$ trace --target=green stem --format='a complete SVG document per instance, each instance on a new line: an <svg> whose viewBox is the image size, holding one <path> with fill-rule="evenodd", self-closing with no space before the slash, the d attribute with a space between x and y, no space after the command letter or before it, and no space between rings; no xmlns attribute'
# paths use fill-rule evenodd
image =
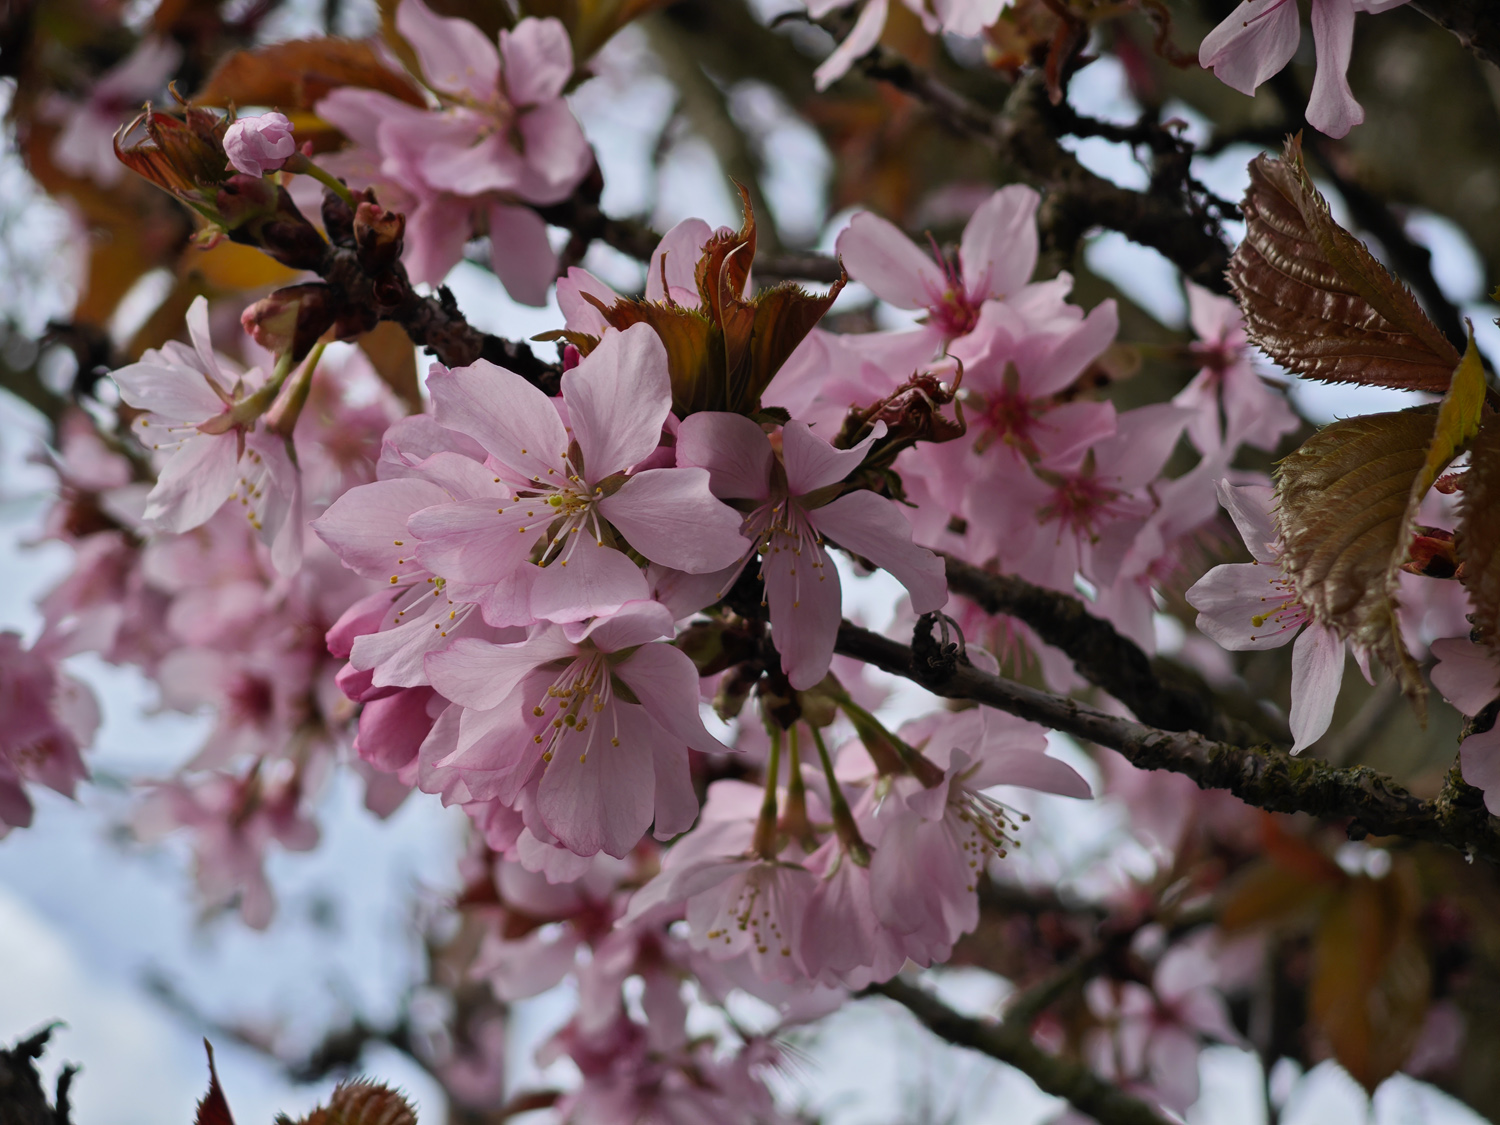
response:
<svg viewBox="0 0 1500 1125"><path fill-rule="evenodd" d="M290 439L300 414L309 394L312 378L326 347L326 343L320 340L313 348L296 379L286 383L266 414L265 423L268 430Z"/></svg>
<svg viewBox="0 0 1500 1125"><path fill-rule="evenodd" d="M828 785L835 830L846 853L858 866L867 866L870 861L869 847L863 839L834 772L833 765L821 735L816 727L809 727L816 745Z"/></svg>
<svg viewBox="0 0 1500 1125"><path fill-rule="evenodd" d="M801 773L800 751L797 728L795 724L789 731L788 793L781 823L784 832L807 845L813 838L811 823L807 815L805 782Z"/></svg>
<svg viewBox="0 0 1500 1125"><path fill-rule="evenodd" d="M885 767L887 763L882 763L881 758L889 759L889 751L894 751L901 765L928 789L942 782L945 773L931 761L884 726L879 719L856 703L845 691L835 698L853 723L859 736L883 773L899 772Z"/></svg>
<svg viewBox="0 0 1500 1125"><path fill-rule="evenodd" d="M770 731L771 745L763 800L752 844L755 854L766 860L774 860L776 854L777 816L777 777L779 769L781 744L781 729L773 726Z"/></svg>
<svg viewBox="0 0 1500 1125"><path fill-rule="evenodd" d="M289 158L283 166L282 171L310 176L326 186L341 198L352 210L357 205L346 185L308 158L299 153Z"/></svg>

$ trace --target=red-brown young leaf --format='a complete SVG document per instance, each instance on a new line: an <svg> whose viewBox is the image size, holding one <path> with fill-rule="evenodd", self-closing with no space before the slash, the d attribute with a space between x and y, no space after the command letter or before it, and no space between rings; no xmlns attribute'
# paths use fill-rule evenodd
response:
<svg viewBox="0 0 1500 1125"><path fill-rule="evenodd" d="M363 1080L341 1083L335 1090L326 1107L319 1107L294 1124L284 1116L278 1119L278 1125L417 1125L416 1114L403 1096L383 1085Z"/></svg>
<svg viewBox="0 0 1500 1125"><path fill-rule="evenodd" d="M1229 279L1244 313L1248 334L1274 361L1301 375L1321 380L1443 392L1460 360L1459 352L1424 313L1411 293L1380 264L1365 246L1331 219L1327 202L1313 185L1302 160L1300 138L1291 138L1282 159L1261 155L1250 164L1251 182L1243 204L1248 233L1230 262Z"/></svg>
<svg viewBox="0 0 1500 1125"><path fill-rule="evenodd" d="M426 104L421 90L408 78L384 64L370 43L331 38L287 41L260 48L235 52L223 58L195 99L196 103L215 105L265 105L285 111L310 110L332 90L347 87L373 89L420 108Z"/></svg>
<svg viewBox="0 0 1500 1125"><path fill-rule="evenodd" d="M207 1054L210 1073L210 1085L208 1091L198 1105L195 1125L235 1125L217 1076L212 1047L206 1038L204 1044Z"/></svg>
<svg viewBox="0 0 1500 1125"><path fill-rule="evenodd" d="M1471 447L1469 470L1465 476L1455 537L1460 579L1468 592L1473 611L1472 619L1481 640L1492 648L1500 648L1500 424L1490 412Z"/></svg>

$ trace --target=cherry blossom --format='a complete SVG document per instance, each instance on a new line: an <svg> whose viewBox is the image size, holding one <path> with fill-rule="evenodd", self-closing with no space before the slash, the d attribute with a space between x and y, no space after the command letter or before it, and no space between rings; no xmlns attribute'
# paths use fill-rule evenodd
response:
<svg viewBox="0 0 1500 1125"><path fill-rule="evenodd" d="M17 632L0 632L0 715L5 716L0 728L0 838L12 828L29 826L34 808L23 787L26 782L38 783L69 796L88 772L80 753L91 741L100 721L97 703L88 687L60 670L58 662L63 653L61 636L44 636L28 649Z"/></svg>
<svg viewBox="0 0 1500 1125"><path fill-rule="evenodd" d="M906 7L921 19L926 30L933 35L942 32L962 36L976 36L995 22L1011 0L902 0ZM866 0L849 35L820 65L814 74L816 88L822 91L849 71L852 64L875 47L885 26L889 11L889 0ZM807 0L808 13L813 19L820 19L831 12L850 6L856 0Z"/></svg>
<svg viewBox="0 0 1500 1125"><path fill-rule="evenodd" d="M1198 610L1197 627L1227 650L1263 650L1282 645L1297 637L1293 650L1290 721L1295 754L1315 741L1328 729L1342 679L1344 663L1344 642L1333 630L1312 620L1311 611L1300 602L1295 584L1283 567L1281 537L1272 520L1273 494L1269 486L1235 486L1221 480L1219 487L1220 502L1232 517L1254 561L1241 564L1223 564L1212 569L1187 592L1187 600Z"/></svg>
<svg viewBox="0 0 1500 1125"><path fill-rule="evenodd" d="M697 710L697 672L679 650L655 641L674 632L671 613L654 602L637 602L606 618L570 627L543 625L522 642L500 645L465 637L426 657L427 673L437 691L464 708L450 752L437 763L437 770L459 778L473 799L513 806L528 785L538 781L534 809L541 825L574 853L624 855L637 844L654 818L656 835L666 839L689 828L698 810L688 778L687 747L710 753L728 750L705 730Z"/></svg>
<svg viewBox="0 0 1500 1125"><path fill-rule="evenodd" d="M499 34L498 51L465 20L437 16L419 0L403 0L396 12L396 24L416 53L423 75L441 104L437 111L422 110L381 92L346 87L335 90L316 105L317 113L356 142L355 152L322 161L328 168L360 185L381 184L383 200L407 209L406 262L413 279L438 284L459 259L477 221L490 237L493 267L513 298L540 306L557 271L557 258L547 241L545 224L534 210L516 203L553 204L567 197L592 167L593 155L562 94L573 72L572 47L559 20L527 18Z"/></svg>
<svg viewBox="0 0 1500 1125"><path fill-rule="evenodd" d="M482 361L468 368L434 372L429 381L438 423L477 440L496 465L495 487L509 492L435 506L412 517L408 525L419 542L413 558L434 574L443 574L455 599L478 602L491 625L528 624L535 619L576 622L649 596L643 571L618 547L629 546L648 559L693 574L717 572L741 557L749 545L739 534L739 516L710 493L710 473L694 466L639 468L655 452L670 411L671 394L665 349L649 326L637 325L624 332L613 331L562 380L562 399L569 421L565 426L556 404L518 376Z"/></svg>
<svg viewBox="0 0 1500 1125"><path fill-rule="evenodd" d="M955 263L935 260L919 249L891 223L867 211L856 214L837 240L837 250L852 278L867 285L876 295L899 308L927 310L927 324L935 345L973 332L986 302L1014 298L1026 288L1036 264L1038 245L1034 215L1041 197L1032 188L1013 184L994 193L974 214L965 227Z"/></svg>
<svg viewBox="0 0 1500 1125"><path fill-rule="evenodd" d="M173 341L145 353L142 360L112 373L125 403L143 412L131 424L144 446L165 459L148 499L143 519L160 530L180 532L202 525L228 501L238 501L254 528L271 547L278 568L288 572L300 564L302 545L301 490L299 473L288 455L285 441L256 427L258 419L269 408L276 386L255 369L240 374L214 353L209 335L207 301L199 296L186 313L192 348Z"/></svg>
<svg viewBox="0 0 1500 1125"><path fill-rule="evenodd" d="M910 527L893 503L867 490L830 494L861 463L883 426L850 450L835 449L801 422L788 422L781 430L779 452L759 425L740 415L703 411L684 420L677 436L677 464L702 466L710 471L712 491L721 498L756 502L742 526L760 554L774 639L791 686L802 690L820 681L828 669L842 609L840 579L824 548L825 537L893 574L907 588L915 612L938 610L948 599L942 561L929 551L912 543ZM726 589L740 564L720 582Z"/></svg>
<svg viewBox="0 0 1500 1125"><path fill-rule="evenodd" d="M1432 683L1454 707L1466 715L1476 716L1500 695L1500 662L1491 650L1464 638L1451 638L1434 641L1430 649L1438 661L1431 671ZM1500 724L1493 724L1489 730L1467 734L1460 746L1461 771L1465 782L1484 791L1486 806L1492 814L1500 815L1500 742Z"/></svg>

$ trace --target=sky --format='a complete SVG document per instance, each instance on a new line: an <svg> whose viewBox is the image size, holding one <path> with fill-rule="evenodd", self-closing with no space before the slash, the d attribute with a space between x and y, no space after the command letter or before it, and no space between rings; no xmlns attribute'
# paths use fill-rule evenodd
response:
<svg viewBox="0 0 1500 1125"><path fill-rule="evenodd" d="M309 854L271 856L270 873L281 910L268 932L250 932L232 916L201 919L192 904L189 856L180 839L147 847L127 841L127 776L162 776L191 755L210 727L206 717L155 712L155 689L134 672L79 657L69 664L99 695L105 721L89 761L98 779L74 801L38 791L35 825L0 841L0 1043L62 1018L45 1065L50 1075L67 1059L84 1064L73 1090L77 1125L187 1123L206 1084L201 1022L169 1008L146 987L152 977L168 980L210 1020L239 1023L273 1036L290 1051L310 1045L320 1029L357 1013L371 1021L390 1017L421 969L411 904L436 902L454 892L463 816L419 796L384 823L364 811L350 779L336 781L319 812L324 844ZM1061 1107L1017 1072L939 1042L894 1006L878 999L846 1008L798 1043L777 1091L787 1104L818 1108L832 1125L949 1121L956 1125L1027 1125L1045 1120ZM649 158L674 96L665 80L653 76L641 36L626 34L611 51L604 76L581 88L573 101L604 167L606 212L649 215L659 230L694 214L714 224L738 224L737 204L705 144L677 143L656 170ZM34 636L40 623L32 602L67 571L69 552L58 544L30 545L48 498L50 475L26 460L42 429L26 409L0 395L0 627ZM763 137L770 164L766 193L781 226L830 248L847 215L818 230L830 164L817 138L765 88L747 87L733 93L734 111ZM1387 1081L1371 1104L1339 1068L1326 1063L1303 1076L1287 1063L1272 1083L1285 1098L1283 1125L1368 1121L1373 1125L1464 1125L1479 1118L1431 1088L1403 1077ZM334 1084L294 1087L267 1057L215 1034L220 1076L241 1125L310 1109ZM1186 306L1171 265L1115 233L1091 239L1086 260L1166 324L1181 326ZM1262 1125L1260 1066L1248 1052L1211 1048L1200 1057L1203 1098L1187 1117L1195 1125ZM1419 216L1412 229L1433 251L1438 280L1475 320L1492 361L1500 352L1477 256L1454 227L1436 216ZM460 304L477 326L517 339L558 326L560 313L516 306L482 268L462 264L450 280ZM1027 793L1013 802L1033 811L1063 870L1103 843L1118 810L1078 817L1064 799ZM567 989L518 1006L510 1065L513 1084L540 1077L529 1057L534 1046L568 1016ZM1135 119L1119 68L1106 58L1078 75L1070 97L1081 112L1121 122ZM1298 384L1291 391L1306 414L1320 420L1407 404L1400 392ZM12 268L65 260L67 221L37 199L24 208L28 227ZM1003 983L974 971L926 974L952 1005L975 1014L993 1014L1005 997ZM409 1059L388 1049L368 1056L369 1072L406 1090L429 1121L437 1121L438 1087ZM1144 174L1125 149L1095 138L1074 146L1089 168L1130 187L1143 186ZM1200 178L1227 198L1241 195L1250 149L1232 149L1195 167ZM53 269L21 308L34 326L67 307L67 281ZM853 581L853 606L877 627L896 599L891 579ZM584 264L621 290L641 285L641 266L597 246ZM123 337L151 307L149 281L114 326ZM0 191L24 199L25 177L10 156L0 161ZM1058 738L1053 751L1089 769L1075 748ZM908 684L896 710L917 701ZM853 285L841 301L868 299ZM1201 130L1189 109L1171 109ZM0 289L0 304L21 299Z"/></svg>

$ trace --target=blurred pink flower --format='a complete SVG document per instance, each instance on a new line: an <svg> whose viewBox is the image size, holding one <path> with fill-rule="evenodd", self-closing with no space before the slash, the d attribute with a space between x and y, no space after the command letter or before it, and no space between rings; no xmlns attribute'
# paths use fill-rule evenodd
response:
<svg viewBox="0 0 1500 1125"><path fill-rule="evenodd" d="M248 175L259 176L279 170L297 149L292 123L284 114L272 111L260 116L239 118L228 127L223 140L229 168Z"/></svg>

